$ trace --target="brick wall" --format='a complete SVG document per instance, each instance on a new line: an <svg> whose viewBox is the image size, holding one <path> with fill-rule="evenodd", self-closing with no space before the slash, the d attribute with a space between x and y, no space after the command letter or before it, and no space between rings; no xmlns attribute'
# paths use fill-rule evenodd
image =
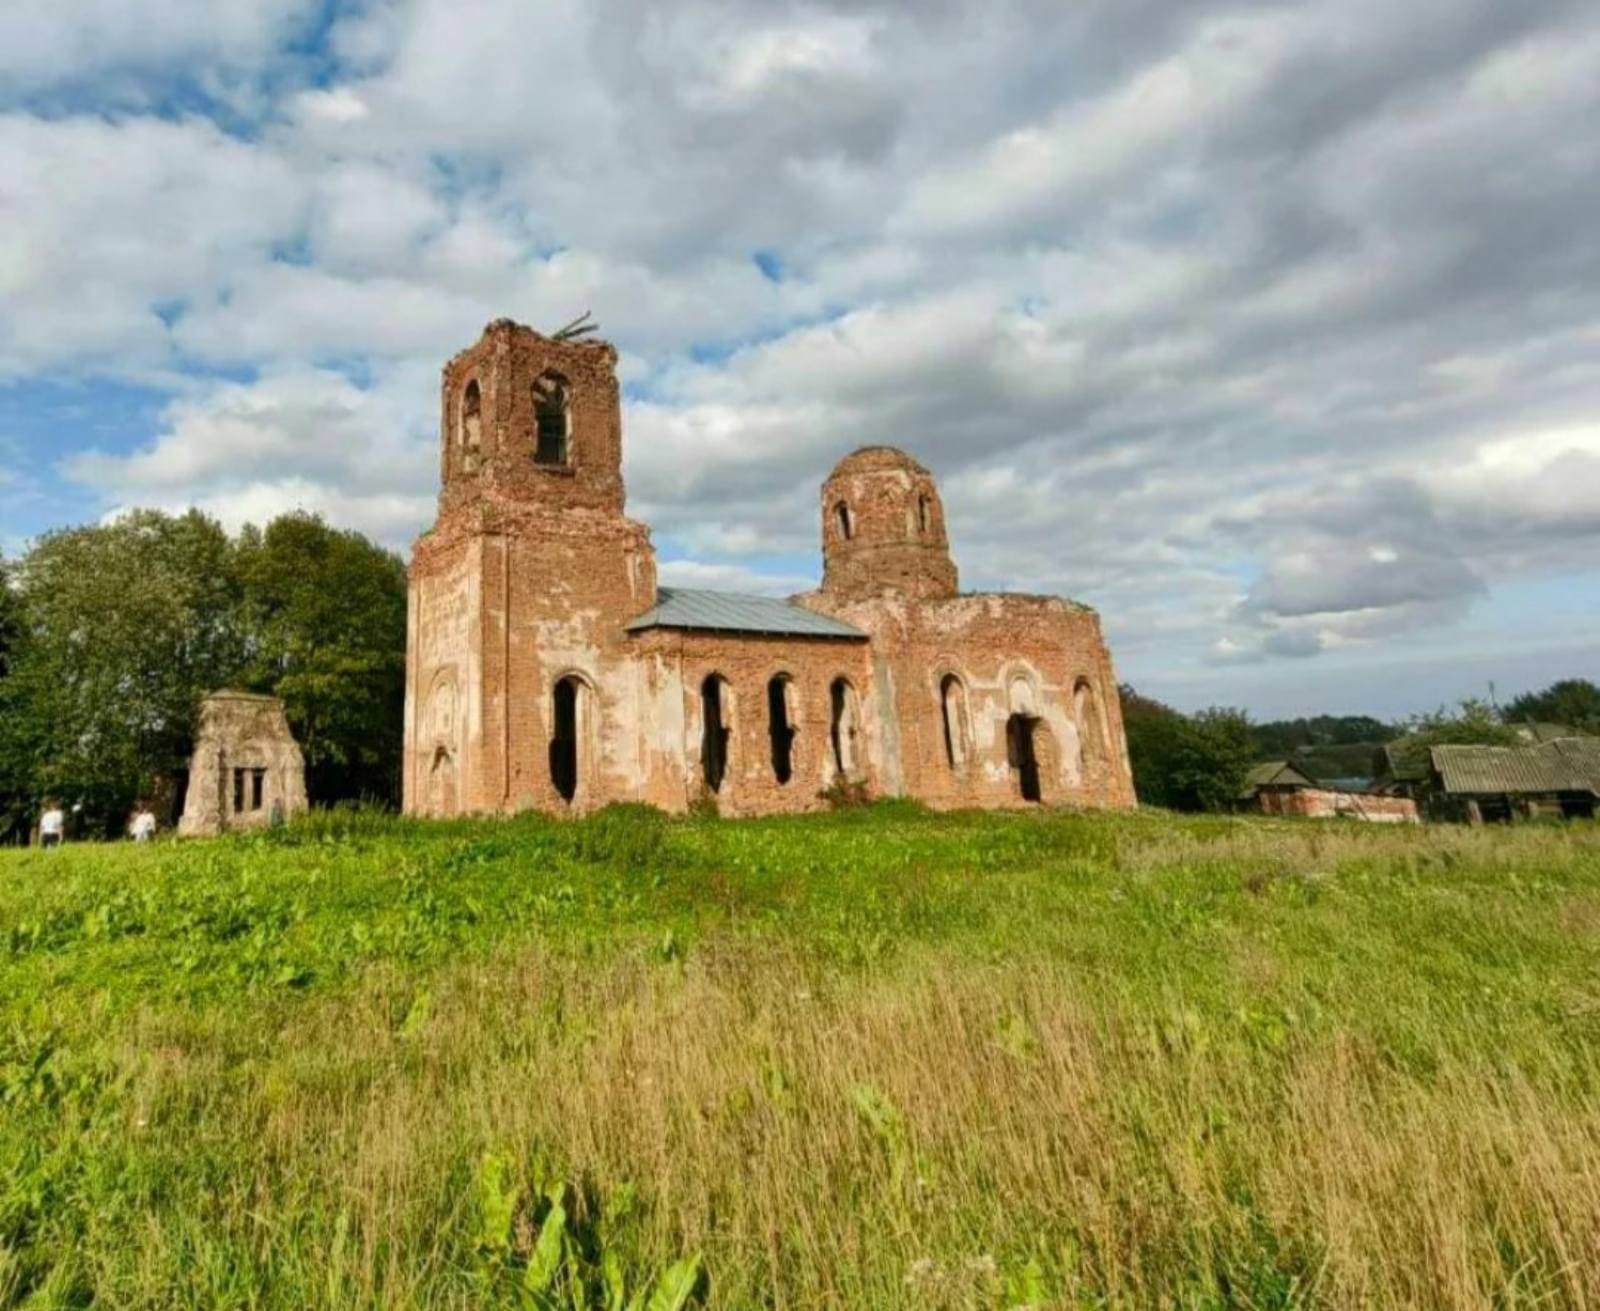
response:
<svg viewBox="0 0 1600 1311"><path fill-rule="evenodd" d="M1345 817L1383 823L1409 823L1420 822L1416 804L1409 798L1376 796L1317 789L1301 789L1293 791L1263 791L1258 794L1259 808L1263 813L1318 818Z"/></svg>
<svg viewBox="0 0 1600 1311"><path fill-rule="evenodd" d="M656 566L647 528L623 515L619 405L613 349L603 343L559 343L502 320L444 368L440 512L435 528L417 542L411 562L404 793L410 814L589 810L613 801L642 801L679 811L707 793L703 685L710 676L722 681L727 763L713 797L726 814L814 809L842 773L873 795L911 795L940 807L1024 805L1011 717L1027 720L1045 804L1134 805L1114 673L1095 612L1055 597L958 595L938 490L926 469L892 448L868 448L841 461L822 488L824 587L798 601L855 624L871 641L655 629L630 635L624 625L656 602ZM559 373L567 402L567 463L556 468L536 462L538 380ZM794 734L787 782L774 769L768 686L780 676ZM847 728L835 749L833 684L846 679ZM572 735L553 746L563 705L571 705ZM559 760L574 760L571 798L561 792ZM467 386L476 386L474 424L465 426Z"/></svg>

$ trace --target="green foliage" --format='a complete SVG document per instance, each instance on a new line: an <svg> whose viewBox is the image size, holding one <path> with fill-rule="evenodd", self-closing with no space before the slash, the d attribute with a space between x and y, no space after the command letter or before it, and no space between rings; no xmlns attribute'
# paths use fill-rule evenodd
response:
<svg viewBox="0 0 1600 1311"><path fill-rule="evenodd" d="M20 562L0 570L0 842L27 827L48 795L81 805L88 833L117 833L134 801L187 767L201 697L226 686L244 686L280 694L306 754L313 800L363 796L390 803L397 799L405 634L405 580L400 560L355 534L336 532L310 516L289 515L231 541L218 523L195 511L179 516L137 510L110 523L59 531L40 538Z"/></svg>
<svg viewBox="0 0 1600 1311"><path fill-rule="evenodd" d="M16 567L0 555L0 847L25 840L36 809L34 763L42 749L43 724L27 714L22 686L18 679L9 676L21 656L27 629L24 611L24 599L15 582Z"/></svg>
<svg viewBox="0 0 1600 1311"><path fill-rule="evenodd" d="M1242 710L1212 707L1189 717L1126 686L1121 689L1124 721L1135 788L1141 803L1186 811L1217 811L1226 809L1239 792L1256 753L1248 718Z"/></svg>
<svg viewBox="0 0 1600 1311"><path fill-rule="evenodd" d="M274 520L262 531L246 526L235 549L242 604L239 623L248 657L240 679L249 688L279 695L306 758L308 792L314 803L355 796L397 802L402 747L406 616L405 570L399 559L358 534L333 530L313 515L291 514Z"/></svg>
<svg viewBox="0 0 1600 1311"><path fill-rule="evenodd" d="M1377 748L1399 736L1405 728L1362 715L1340 716L1318 716L1250 725L1256 760L1286 759L1311 777L1320 780L1371 777Z"/></svg>
<svg viewBox="0 0 1600 1311"><path fill-rule="evenodd" d="M1429 770L1429 752L1433 746L1452 745L1516 745L1520 740L1517 734L1488 703L1479 699L1469 698L1461 701L1454 710L1441 706L1436 712L1416 716L1409 722L1406 733L1390 745L1390 753L1400 777L1421 777Z"/></svg>
<svg viewBox="0 0 1600 1311"><path fill-rule="evenodd" d="M1557 681L1542 691L1526 693L1514 699L1505 707L1504 718L1511 723L1539 722L1551 723L1600 733L1600 686L1589 680L1575 678Z"/></svg>
<svg viewBox="0 0 1600 1311"><path fill-rule="evenodd" d="M242 647L232 618L238 599L228 538L217 523L194 511L178 517L138 510L109 524L54 532L39 539L21 562L19 580L29 634L8 677L8 707L25 722L14 731L32 736L33 788L36 794L58 793L82 802L93 825L114 831L154 773L179 771L186 762L198 708L197 690L223 686L238 667Z"/></svg>
<svg viewBox="0 0 1600 1311"><path fill-rule="evenodd" d="M491 1153L482 1158L478 1173L478 1280L485 1294L496 1302L529 1311L685 1311L703 1284L703 1258L698 1254L678 1259L656 1273L629 1278L615 1233L631 1219L632 1190L623 1190L619 1205L603 1205L563 1180L535 1181L526 1188L503 1155Z"/></svg>
<svg viewBox="0 0 1600 1311"><path fill-rule="evenodd" d="M14 654L22 636L23 628L22 598L12 581L13 568L0 553L0 679L4 678L9 670Z"/></svg>
<svg viewBox="0 0 1600 1311"><path fill-rule="evenodd" d="M1307 749L1348 746L1364 747L1389 741L1400 733L1400 729L1369 716L1360 715L1344 716L1319 715L1312 717L1252 724L1251 731L1258 753L1267 758L1290 757Z"/></svg>

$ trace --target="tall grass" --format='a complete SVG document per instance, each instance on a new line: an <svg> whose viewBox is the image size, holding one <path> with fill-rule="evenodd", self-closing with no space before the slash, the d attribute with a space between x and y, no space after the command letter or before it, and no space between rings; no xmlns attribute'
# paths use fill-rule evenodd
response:
<svg viewBox="0 0 1600 1311"><path fill-rule="evenodd" d="M620 810L568 825L536 819L432 825L327 815L267 837L0 858L0 1307L406 1307L700 1305L716 1307L1589 1306L1600 1304L1600 830L1591 825L1480 832L1151 816L935 816L896 805L830 816L727 824Z"/></svg>

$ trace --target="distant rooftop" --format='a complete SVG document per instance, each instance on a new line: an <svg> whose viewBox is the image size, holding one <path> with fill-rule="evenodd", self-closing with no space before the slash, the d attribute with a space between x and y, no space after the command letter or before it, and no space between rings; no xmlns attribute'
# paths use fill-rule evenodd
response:
<svg viewBox="0 0 1600 1311"><path fill-rule="evenodd" d="M1257 764L1248 771L1239 798L1246 799L1254 795L1259 788L1272 786L1285 787L1318 788L1318 782L1288 761L1277 760Z"/></svg>
<svg viewBox="0 0 1600 1311"><path fill-rule="evenodd" d="M867 634L851 625L785 600L758 595L695 589L658 587L658 604L626 625L626 631L637 632L653 628L665 628L859 640L866 640Z"/></svg>
<svg viewBox="0 0 1600 1311"><path fill-rule="evenodd" d="M1600 796L1600 738L1574 736L1549 741L1532 748L1482 745L1443 745L1431 749L1431 760L1447 793L1530 793L1589 792Z"/></svg>

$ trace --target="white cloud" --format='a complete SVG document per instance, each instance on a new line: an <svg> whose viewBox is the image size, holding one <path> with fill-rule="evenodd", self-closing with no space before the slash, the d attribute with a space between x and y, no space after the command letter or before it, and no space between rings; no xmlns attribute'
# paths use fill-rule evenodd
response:
<svg viewBox="0 0 1600 1311"><path fill-rule="evenodd" d="M8 0L0 9L0 93L32 92L96 78L101 95L118 89L120 79L157 70L232 73L266 59L296 24L316 11L310 0L88 0Z"/></svg>
<svg viewBox="0 0 1600 1311"><path fill-rule="evenodd" d="M1120 654L1177 681L1240 662L1414 650L1488 607L1506 582L1599 567L1600 235L1600 138L1572 127L1600 116L1600 19L1585 5L1507 6L1488 0L1330 1L1293 7L1001 1L986 7L638 0L623 21L571 0L529 11L511 0L401 0L340 15L313 68L284 39L309 21L309 5L161 0L135 10L94 0L25 1L0 15L0 97L77 94L44 112L0 112L0 373L23 379L111 373L177 389L156 439L135 452L65 443L64 469L108 503L204 504L233 521L303 504L402 544L432 513L438 365L501 313L548 327L590 308L623 351L631 508L704 564L672 563L671 577L763 586L737 557L787 561L816 550L816 486L838 454L868 441L904 444L940 473L965 581L1071 592L1101 606ZM217 120L149 115L163 69L178 70L219 104ZM782 261L776 282L752 263L758 249Z"/></svg>

